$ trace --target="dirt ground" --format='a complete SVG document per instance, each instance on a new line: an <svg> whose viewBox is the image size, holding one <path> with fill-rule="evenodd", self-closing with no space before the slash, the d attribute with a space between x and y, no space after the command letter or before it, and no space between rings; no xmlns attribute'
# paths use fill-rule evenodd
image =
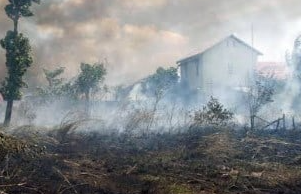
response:
<svg viewBox="0 0 301 194"><path fill-rule="evenodd" d="M116 134L86 133L74 132L71 125L58 129L40 129L28 126L15 129L1 135L0 193L55 193L66 194L70 193L127 194L201 194L212 193L229 194L243 193L247 194L282 193L301 193L301 131L292 131L248 132L243 130L237 131L227 129L205 128L190 129L185 132L157 134L148 134L134 135L126 133Z"/></svg>

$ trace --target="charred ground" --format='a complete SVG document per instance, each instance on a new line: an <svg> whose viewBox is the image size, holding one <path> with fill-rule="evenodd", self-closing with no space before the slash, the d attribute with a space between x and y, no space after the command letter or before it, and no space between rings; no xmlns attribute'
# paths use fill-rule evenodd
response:
<svg viewBox="0 0 301 194"><path fill-rule="evenodd" d="M9 133L1 135L1 167L0 188L3 193L90 193L113 194L157 193L168 194L220 193L298 193L301 188L301 144L300 140L301 130L290 131L248 132L242 129L238 131L227 128L190 128L184 132L162 133L154 133L133 135L125 132L116 134L92 133L83 133L75 130L77 124L68 124L56 129L40 129L30 126L13 129Z"/></svg>

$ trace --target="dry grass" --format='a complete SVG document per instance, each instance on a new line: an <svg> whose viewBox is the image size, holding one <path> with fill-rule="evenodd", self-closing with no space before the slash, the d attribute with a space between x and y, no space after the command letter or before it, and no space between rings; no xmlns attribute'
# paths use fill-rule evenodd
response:
<svg viewBox="0 0 301 194"><path fill-rule="evenodd" d="M27 146L26 140L33 142L40 148L45 146L45 150L30 158L24 156L18 150L18 146L7 146L18 152L9 152L21 154L9 154L5 153L1 165L3 169L3 177L0 176L0 190L6 193L79 193L126 194L146 193L166 194L233 193L298 193L301 188L301 143L293 139L290 133L263 135L243 133L225 129L209 128L188 130L183 133L169 133L132 136L126 132L117 134L91 133L82 133L76 132L77 123L69 122L60 129L40 131L32 127L18 128L12 133L15 137L4 136L10 141L16 143L23 142ZM62 142L62 131L67 131ZM28 145L26 149L33 149Z"/></svg>

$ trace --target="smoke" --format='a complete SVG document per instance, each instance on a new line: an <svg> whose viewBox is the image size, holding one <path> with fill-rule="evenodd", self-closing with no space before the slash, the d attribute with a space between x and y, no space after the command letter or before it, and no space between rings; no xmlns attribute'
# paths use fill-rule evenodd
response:
<svg viewBox="0 0 301 194"><path fill-rule="evenodd" d="M41 68L53 68L56 66L66 66L69 77L74 76L78 71L80 62L86 62L91 63L99 61L107 61L109 74L107 82L111 84L118 84L135 80L147 75L150 72L156 69L160 65L171 65L177 56L180 57L181 52L186 46L188 39L180 34L166 29L161 29L152 24L137 25L122 22L120 19L113 16L110 10L116 6L116 9L122 9L136 2L124 2L120 6L112 1L89 1L88 3L81 1L56 1L43 2L41 6L37 6L35 10L36 17L22 20L21 25L21 30L32 40L32 44L34 48L35 63L31 72L31 77L37 77L42 81ZM137 9L148 5L138 3Z"/></svg>
<svg viewBox="0 0 301 194"><path fill-rule="evenodd" d="M233 0L229 1L215 0L206 1L190 0L147 0L143 1L133 0L93 0L89 1L77 0L48 0L34 6L35 17L23 19L20 23L22 32L29 36L33 46L35 61L28 76L32 83L43 81L42 68L54 68L60 66L65 66L68 72L67 77L72 77L77 73L81 62L94 62L107 60L109 73L108 80L109 85L132 82L143 77L154 71L159 66L168 66L175 65L175 61L192 53L197 52L199 47L204 44L209 44L236 31L245 40L251 40L251 26L253 22L255 35L255 46L265 54L265 59L275 59L283 61L284 53L295 36L291 26L300 26L300 16L298 8L301 2L296 0L288 0L262 1L258 0L250 1ZM6 31L12 28L11 22L7 18L2 10L0 16L0 37L4 36ZM5 59L3 49L0 53L0 76L3 77ZM0 6L1 11L7 1L1 0Z"/></svg>
<svg viewBox="0 0 301 194"><path fill-rule="evenodd" d="M286 80L285 87L283 91L278 95L275 97L275 101L274 105L277 106L277 105L281 108L282 112L291 114L295 115L299 113L301 108L300 103L300 95L301 87L300 76L301 54L301 38L299 35L295 40L293 45L293 49L290 55L289 52L286 57L287 63L289 70L289 76Z"/></svg>
<svg viewBox="0 0 301 194"><path fill-rule="evenodd" d="M65 75L68 79L78 74L80 62L94 63L100 61L106 61L108 72L106 83L110 85L131 83L145 77L156 70L158 66L168 67L175 66L177 60L200 51L200 47L204 45L210 45L235 32L246 42L251 42L251 25L254 29L254 47L263 52L265 56L260 60L285 61L285 51L291 47L301 25L301 15L299 11L301 4L300 0L281 0L267 1L257 0L249 1L233 0L229 1L217 0L121 0L45 0L39 5L33 5L35 17L22 19L20 23L20 31L30 38L33 47L34 63L26 77L30 86L40 85L45 80L42 68L53 69L61 66L66 67ZM64 103L56 102L49 111L49 116L41 118L46 109L40 108L38 112L37 124L45 123L45 118L53 118L55 123L67 112L63 111L52 116ZM7 1L0 0L0 37L4 37L7 30L12 29L12 23L6 16L3 9ZM0 48L0 80L5 76L5 51ZM222 103L230 102L226 99L232 98L223 92L220 96ZM136 87L132 99L139 91ZM285 100L290 105L289 100Z"/></svg>

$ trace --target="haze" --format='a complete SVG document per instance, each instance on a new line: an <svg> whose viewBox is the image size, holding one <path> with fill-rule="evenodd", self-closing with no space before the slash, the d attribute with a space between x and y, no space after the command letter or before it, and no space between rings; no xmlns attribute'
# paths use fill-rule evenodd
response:
<svg viewBox="0 0 301 194"><path fill-rule="evenodd" d="M218 0L93 0L86 1L81 0L46 0L34 11L37 16L20 22L22 32L31 39L35 58L34 64L29 73L29 80L33 83L43 82L42 68L54 69L59 66L65 66L69 77L74 76L78 71L80 62L90 62L107 61L108 74L107 83L111 85L131 83L152 73L159 66L176 66L175 62L179 59L199 51L205 45L211 44L233 33L251 44L251 29L252 23L254 28L254 46L264 53L260 61L283 61L286 50L290 49L301 25L301 14L299 10L301 6L301 0L275 0L271 1L253 0L230 0L226 1ZM0 11L0 38L4 37L7 30L12 29L11 23L5 15L5 11ZM4 78L5 60L4 49L0 49L0 77ZM0 0L0 9L2 10L8 1Z"/></svg>

